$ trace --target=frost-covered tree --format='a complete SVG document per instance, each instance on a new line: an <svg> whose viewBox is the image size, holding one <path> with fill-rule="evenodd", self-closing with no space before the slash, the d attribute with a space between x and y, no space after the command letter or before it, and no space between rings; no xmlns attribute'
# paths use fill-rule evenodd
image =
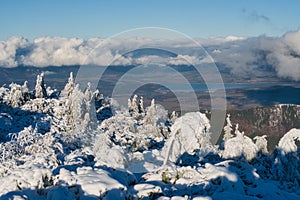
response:
<svg viewBox="0 0 300 200"><path fill-rule="evenodd" d="M156 104L154 99L152 99L150 106L146 108L146 113L144 118L143 121L144 124L151 124L155 125L161 123L161 122L165 122L167 118L167 112L163 107L163 106Z"/></svg>
<svg viewBox="0 0 300 200"><path fill-rule="evenodd" d="M84 93L80 90L78 83L73 89L73 82L72 75L70 75L69 81L66 86L63 94L60 100L62 100L62 107L58 113L60 112L60 116L62 117L65 122L66 126L70 129L80 131L84 131L91 128L94 123L96 119L94 119L95 113L91 112L96 112L93 106L95 95L91 90L91 86L89 83Z"/></svg>
<svg viewBox="0 0 300 200"><path fill-rule="evenodd" d="M87 102L91 101L93 96L93 93L91 89L91 84L89 81L88 83L84 93L84 97Z"/></svg>
<svg viewBox="0 0 300 200"><path fill-rule="evenodd" d="M157 112L156 108L155 101L153 98L150 105L146 110L146 115L143 122L147 124L152 124L154 125L157 121Z"/></svg>
<svg viewBox="0 0 300 200"><path fill-rule="evenodd" d="M79 86L80 85L76 85L71 96L71 111L70 122L74 125L72 126L76 129L80 128L81 123L84 118L85 111L84 98L84 94L80 91Z"/></svg>
<svg viewBox="0 0 300 200"><path fill-rule="evenodd" d="M142 119L139 120L139 123L143 126L138 127L139 131L140 132L150 137L156 137L163 138L169 134L165 133L166 129L165 124L168 117L167 111L161 105L155 104L155 100L153 99L150 106L145 109L145 114L142 114Z"/></svg>
<svg viewBox="0 0 300 200"><path fill-rule="evenodd" d="M134 118L138 119L142 118L145 112L144 106L144 102L143 97L140 97L140 98L136 95L134 95L132 99L128 99L128 108L129 112Z"/></svg>
<svg viewBox="0 0 300 200"><path fill-rule="evenodd" d="M144 105L144 101L143 97L140 97L139 110L141 113L145 113Z"/></svg>
<svg viewBox="0 0 300 200"><path fill-rule="evenodd" d="M225 141L224 146L224 150L222 154L223 157L226 158L238 158L242 156L243 156L249 161L256 157L258 150L257 146L254 143L250 137L245 136L243 132L241 133L238 129L238 123L236 126L235 134L236 136L229 139Z"/></svg>
<svg viewBox="0 0 300 200"><path fill-rule="evenodd" d="M168 161L176 162L179 157L184 153L194 154L196 149L200 149L201 152L206 153L212 150L212 145L210 141L210 124L208 119L205 114L198 112L191 112L179 117L171 127L171 133L170 137L166 140L166 145L163 150L165 156L164 165L166 165Z"/></svg>
<svg viewBox="0 0 300 200"><path fill-rule="evenodd" d="M28 81L24 81L24 83L21 88L22 94L25 101L29 100L30 98L28 86Z"/></svg>
<svg viewBox="0 0 300 200"><path fill-rule="evenodd" d="M178 113L177 115L176 111L173 111L171 114L170 118L170 122L173 124L178 117Z"/></svg>
<svg viewBox="0 0 300 200"><path fill-rule="evenodd" d="M56 165L57 167L57 163L56 154L62 151L62 146L58 143L54 141L54 137L51 133L47 133L43 135L38 132L37 125L34 129L32 126L26 127L21 131L17 133L10 134L11 140L1 145L0 146L0 157L2 158L2 162L0 164L0 177L6 172L1 170L5 169L8 165L11 169L17 166L17 162L20 160L25 161L30 161L34 157L39 158L35 161L40 164L49 165L47 166Z"/></svg>
<svg viewBox="0 0 300 200"><path fill-rule="evenodd" d="M137 95L136 95L135 94L132 100L132 104L130 105L132 105L132 109L134 113L139 113L138 97Z"/></svg>
<svg viewBox="0 0 300 200"><path fill-rule="evenodd" d="M44 73L39 74L41 75L37 75L36 83L35 88L35 97L38 98L42 98L47 97L46 86L45 88L44 77Z"/></svg>
<svg viewBox="0 0 300 200"><path fill-rule="evenodd" d="M72 93L75 87L74 79L73 77L73 73L71 72L69 77L68 80L68 81L61 93L62 98L63 97L67 97L71 96Z"/></svg>
<svg viewBox="0 0 300 200"><path fill-rule="evenodd" d="M74 109L73 102L75 97L76 99L76 95L73 95L75 87L75 85L73 77L73 73L71 72L67 82L64 88L61 92L60 97L60 102L55 109L55 114L60 120L57 122L64 125L67 130L71 129L73 127L74 123L74 119L73 118L74 114L73 107ZM82 98L82 95L79 95L79 98Z"/></svg>
<svg viewBox="0 0 300 200"><path fill-rule="evenodd" d="M84 120L83 124L85 124L85 129L90 129L95 123L97 119L96 118L95 97L99 95L99 91L98 90L93 93L91 87L91 83L88 83L84 93L84 107L85 109L83 110Z"/></svg>
<svg viewBox="0 0 300 200"><path fill-rule="evenodd" d="M257 146L258 150L259 151L263 154L268 154L267 143L268 145L267 136L265 135L261 136L257 136L252 139L255 141L255 145Z"/></svg>
<svg viewBox="0 0 300 200"><path fill-rule="evenodd" d="M231 122L230 118L230 114L228 114L226 119L226 123L227 123L225 127L224 128L224 133L223 140L226 141L231 138L235 136L232 134L232 130L233 131Z"/></svg>

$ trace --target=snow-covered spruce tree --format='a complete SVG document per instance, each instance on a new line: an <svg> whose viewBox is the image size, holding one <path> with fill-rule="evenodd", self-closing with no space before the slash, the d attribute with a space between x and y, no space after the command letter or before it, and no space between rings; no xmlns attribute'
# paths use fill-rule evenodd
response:
<svg viewBox="0 0 300 200"><path fill-rule="evenodd" d="M161 105L155 104L155 100L153 98L149 107L147 107L145 113L140 116L144 117L142 119L138 121L138 122L142 125L138 127L138 131L142 134L149 136L147 137L155 138L157 137L163 139L161 138L166 138L168 135L166 124L166 121L168 117L168 114L166 110Z"/></svg>
<svg viewBox="0 0 300 200"><path fill-rule="evenodd" d="M23 95L23 99L24 97L25 102L29 100L30 100L30 95L28 87L27 83L28 84L27 80L26 82L25 80L24 83L21 88L22 93Z"/></svg>
<svg viewBox="0 0 300 200"><path fill-rule="evenodd" d="M142 118L144 115L145 114L144 103L143 97L140 97L140 98L136 95L134 95L132 99L128 99L128 110L131 116L132 116L138 120Z"/></svg>
<svg viewBox="0 0 300 200"><path fill-rule="evenodd" d="M72 93L74 89L75 85L72 71L69 76L68 81L63 90L62 91L60 96L63 97L67 97L71 96Z"/></svg>
<svg viewBox="0 0 300 200"><path fill-rule="evenodd" d="M273 171L274 177L274 178L283 182L283 181L290 182L293 187L296 187L300 185L300 163L298 153L297 155L298 148L295 141L300 141L300 129L292 129L286 133L280 140L273 153L274 159L274 163L272 171Z"/></svg>
<svg viewBox="0 0 300 200"><path fill-rule="evenodd" d="M86 112L86 110L84 102L84 94L80 91L79 86L78 84L77 84L74 89L71 96L70 100L71 105L70 110L71 108L71 115L69 118L70 121L69 121L72 125L73 126L73 130L82 130L81 123L82 125L82 121Z"/></svg>
<svg viewBox="0 0 300 200"><path fill-rule="evenodd" d="M176 162L177 160L183 153L194 154L196 150L200 150L200 154L201 152L203 156L214 149L210 141L210 124L208 119L205 114L198 112L191 112L184 115L176 119L175 123L171 127L171 134L167 141L162 153L165 155L164 166L166 165L168 161Z"/></svg>
<svg viewBox="0 0 300 200"><path fill-rule="evenodd" d="M89 130L94 127L96 121L97 121L95 113L96 113L95 105L95 99L99 92L98 90L93 93L91 88L91 84L90 81L87 85L87 86L84 93L84 107L85 109L83 111L83 121L82 125L85 130Z"/></svg>
<svg viewBox="0 0 300 200"><path fill-rule="evenodd" d="M91 90L91 86L89 82L87 86L84 93L81 91L78 84L73 87L74 82L73 81L72 74L70 74L69 82L66 84L65 88L62 93L60 100L62 103L62 108L58 112L65 124L68 130L83 132L92 128L93 123L97 119L91 118L93 117L92 112L96 112L92 105L93 105L94 101L95 95Z"/></svg>
<svg viewBox="0 0 300 200"><path fill-rule="evenodd" d="M135 94L132 100L131 104L132 108L131 106L132 112L134 117L137 117L134 115L138 115L139 113L138 98L137 94L136 96Z"/></svg>
<svg viewBox="0 0 300 200"><path fill-rule="evenodd" d="M139 110L141 113L145 113L144 105L144 101L143 97L140 97Z"/></svg>
<svg viewBox="0 0 300 200"><path fill-rule="evenodd" d="M72 112L73 108L72 103L72 97L75 86L74 80L73 77L73 73L71 72L67 82L64 88L61 92L59 100L60 102L58 106L54 108L55 110L55 117L56 115L58 120L57 123L61 125L62 125L64 130L68 130L72 129L73 121L73 116Z"/></svg>
<svg viewBox="0 0 300 200"><path fill-rule="evenodd" d="M237 123L235 133L235 137L233 137L225 141L224 146L224 150L222 153L222 157L227 158L225 159L234 158L239 158L242 156L243 156L249 161L256 157L258 150L257 146L254 143L250 137L245 136L243 132L241 133L238 129L238 125Z"/></svg>
<svg viewBox="0 0 300 200"><path fill-rule="evenodd" d="M44 73L39 74L41 75L37 75L36 83L35 88L35 97L38 98L45 98L47 97L46 86L45 88L44 77Z"/></svg>
<svg viewBox="0 0 300 200"><path fill-rule="evenodd" d="M150 106L145 109L146 111L144 119L142 121L143 124L148 124L157 125L161 123L166 121L168 117L167 110L165 110L163 106L155 103L155 99L152 99Z"/></svg>
<svg viewBox="0 0 300 200"><path fill-rule="evenodd" d="M155 101L153 98L150 105L146 110L146 115L143 121L143 123L148 124L152 124L154 125L157 121L157 112L156 108Z"/></svg>
<svg viewBox="0 0 300 200"><path fill-rule="evenodd" d="M97 96L97 99L99 95L99 91L97 90L94 92L92 91L91 84L89 81L88 83L84 93L84 99L86 110L85 117L87 114L89 119L88 124L89 122L91 126L92 124L90 123L93 123L97 121L96 116L96 112L95 101Z"/></svg>
<svg viewBox="0 0 300 200"><path fill-rule="evenodd" d="M91 90L90 85L89 83L86 90L84 94L79 88L79 87L78 83L73 90L72 94L71 95L68 99L69 100L70 116L66 117L68 118L68 122L72 125L73 130L78 131L84 132L90 128L91 122L92 100L94 96Z"/></svg>
<svg viewBox="0 0 300 200"><path fill-rule="evenodd" d="M228 114L226 119L226 123L227 123L225 127L223 128L224 132L223 141L226 141L231 138L235 136L233 135L232 131L233 131L231 122L230 118L230 114Z"/></svg>

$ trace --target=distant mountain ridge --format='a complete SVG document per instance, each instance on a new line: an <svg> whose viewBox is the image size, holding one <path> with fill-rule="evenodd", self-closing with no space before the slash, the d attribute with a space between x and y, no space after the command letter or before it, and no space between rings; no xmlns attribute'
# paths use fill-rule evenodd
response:
<svg viewBox="0 0 300 200"><path fill-rule="evenodd" d="M270 106L258 107L242 110L233 110L229 111L231 118L232 123L234 124L238 123L240 130L245 132L246 135L253 137L259 135L267 135L268 139L268 147L272 149L274 148L275 144L277 144L280 138L288 131L293 128L300 128L300 106L291 104L278 104L280 105Z"/></svg>

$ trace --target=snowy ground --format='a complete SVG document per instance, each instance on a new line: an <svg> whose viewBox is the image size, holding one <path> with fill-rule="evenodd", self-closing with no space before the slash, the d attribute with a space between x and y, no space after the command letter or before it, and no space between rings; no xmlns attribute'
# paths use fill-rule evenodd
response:
<svg viewBox="0 0 300 200"><path fill-rule="evenodd" d="M280 140L274 152L267 152L267 137L261 136L251 139L239 131L237 125L234 131L229 116L225 127L223 141L218 145L211 145L210 140L210 123L204 114L198 112L188 113L178 118L174 112L170 117L167 112L153 101L149 107L144 108L143 99L135 96L128 102L128 109L119 109L113 114L111 108L116 106L111 99L103 98L100 93L91 91L89 86L83 92L78 89L71 76L63 91L59 92L45 87L42 74L37 79L37 84L34 91L28 91L26 84L22 85L12 84L8 88L0 87L0 199L131 199L277 199L300 199L300 171L299 154L296 140L300 141L300 130L292 129Z"/></svg>

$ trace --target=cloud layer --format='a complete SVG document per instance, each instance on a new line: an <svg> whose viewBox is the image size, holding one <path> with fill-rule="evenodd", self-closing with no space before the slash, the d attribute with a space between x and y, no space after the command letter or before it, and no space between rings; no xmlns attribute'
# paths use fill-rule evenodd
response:
<svg viewBox="0 0 300 200"><path fill-rule="evenodd" d="M115 65L127 65L148 63L154 61L161 63L172 65L182 65L190 63L195 63L199 64L213 61L204 53L206 51L217 63L226 66L232 74L237 74L254 73L259 68L266 66L274 69L279 77L287 78L300 81L300 30L293 32L289 32L281 37L275 38L264 36L249 38L229 36L224 38L216 38L196 39L200 44L204 46L205 51L198 46L182 40L163 40L142 38L116 39L106 40L102 38L93 38L86 40L75 38L51 37L40 37L31 42L21 37L13 37L5 41L0 41L0 67L15 67L21 65L38 67L76 65L93 64L105 66L111 64L112 59ZM159 44L177 52L177 56L143 55L135 56L123 54L128 49L133 49L138 46L142 46L148 44L154 45ZM102 49L102 45L100 49L99 44L105 44Z"/></svg>

